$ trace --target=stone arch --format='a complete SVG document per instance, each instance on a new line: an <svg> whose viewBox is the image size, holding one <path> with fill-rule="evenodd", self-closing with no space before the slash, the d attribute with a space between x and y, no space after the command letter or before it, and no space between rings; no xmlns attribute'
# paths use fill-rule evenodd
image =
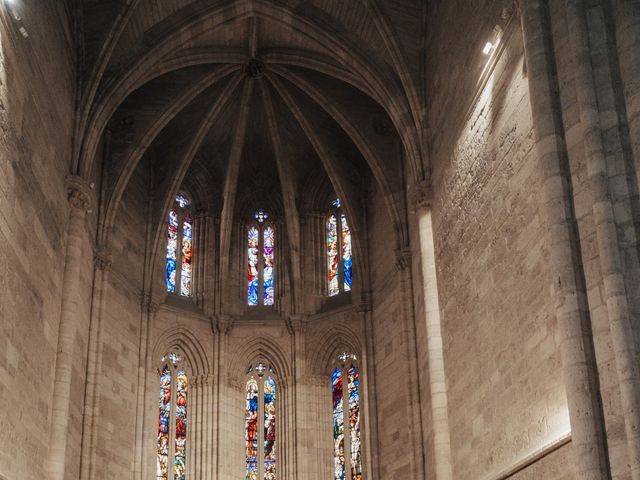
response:
<svg viewBox="0 0 640 480"><path fill-rule="evenodd" d="M205 349L194 333L182 325L178 325L170 328L162 332L157 338L151 351L152 365L159 364L162 356L170 351L175 351L183 354L187 373L191 376L195 377L204 376L212 374L211 365L206 353Z"/></svg>
<svg viewBox="0 0 640 480"><path fill-rule="evenodd" d="M343 351L347 351L356 355L360 362L362 357L362 345L356 333L349 327L340 323L334 323L326 329L318 341L315 349L310 353L309 360L309 368L318 375L329 377L334 367L335 358Z"/></svg>
<svg viewBox="0 0 640 480"><path fill-rule="evenodd" d="M232 383L240 383L246 377L247 369L251 363L262 360L274 367L276 378L281 379L292 376L292 371L290 360L283 350L278 346L277 339L268 335L264 335L245 343L230 355L230 367L228 371L229 379Z"/></svg>

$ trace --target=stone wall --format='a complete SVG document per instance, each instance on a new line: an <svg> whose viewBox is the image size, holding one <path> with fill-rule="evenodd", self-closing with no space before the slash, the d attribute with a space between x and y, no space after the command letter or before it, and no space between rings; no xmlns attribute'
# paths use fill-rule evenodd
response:
<svg viewBox="0 0 640 480"><path fill-rule="evenodd" d="M545 236L539 213L542 175L533 146L532 122L519 17L507 11L503 19L500 2L450 2L435 9L427 57L432 59L428 76L430 137L433 190L432 213L449 408L453 477L463 479L491 479L536 450L570 432L550 286L553 273L545 247ZM487 41L495 41L494 26L498 25L503 33L498 48L485 57L481 50ZM536 478L536 472L524 470L518 478ZM474 18L473 26L460 18Z"/></svg>
<svg viewBox="0 0 640 480"><path fill-rule="evenodd" d="M0 440L0 475L10 480L45 477L53 380L56 351L68 216L65 177L70 171L73 116L75 93L73 46L68 37L69 25L56 2L22 2L16 6L23 20L19 23L9 14L6 1L0 7L0 244L0 303L2 307L0 330L0 397L5 407L0 415L0 429L5 432ZM69 446L75 450L79 449L86 345L86 332L79 332L76 342L76 362L73 369L72 394L76 400L71 411L73 422L69 430ZM82 275L83 291L79 292L84 319L88 322L88 306L92 269L92 255L88 232L83 253L86 262ZM18 30L21 25L29 32L25 39ZM69 472L77 472L78 465L75 461Z"/></svg>

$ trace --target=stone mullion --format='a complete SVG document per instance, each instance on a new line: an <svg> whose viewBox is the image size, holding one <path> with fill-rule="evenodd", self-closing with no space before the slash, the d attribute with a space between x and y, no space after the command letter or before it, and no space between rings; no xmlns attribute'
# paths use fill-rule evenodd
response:
<svg viewBox="0 0 640 480"><path fill-rule="evenodd" d="M553 51L553 43L547 3L541 0L520 0L521 18L529 82L532 116L538 159L544 177L541 202L542 221L546 228L550 255L550 265L553 269L553 290L564 379L572 432L572 441L575 473L579 479L598 480L607 480L606 441L601 426L603 413L598 409L599 397L596 368L584 289L580 282L580 265L573 262L580 255L575 228L575 217L571 200L571 179L568 169Z"/></svg>
<svg viewBox="0 0 640 480"><path fill-rule="evenodd" d="M67 180L68 197L70 206L65 261L61 295L62 299L53 387L52 412L49 447L48 469L50 480L64 480L69 415L74 343L80 315L79 299L84 227L85 219L90 203L89 187L83 179L71 175Z"/></svg>
<svg viewBox="0 0 640 480"><path fill-rule="evenodd" d="M574 71L579 111L593 206L592 211L595 227L600 267L606 298L606 303L621 397L630 471L633 480L640 480L640 368L636 357L634 336L627 295L627 290L622 263L622 257L609 184L609 177L604 149L603 128L600 122L596 89L590 49L586 8L583 0L567 0L567 19L572 53L576 61Z"/></svg>
<svg viewBox="0 0 640 480"><path fill-rule="evenodd" d="M85 411L83 419L83 430L80 479L87 480L95 478L95 464L98 434L99 404L103 348L102 349L103 322L106 300L106 293L108 285L108 276L112 262L111 252L105 249L96 252L94 259L95 268L94 273L95 278L89 339L89 349L87 359L87 376L85 394Z"/></svg>
<svg viewBox="0 0 640 480"><path fill-rule="evenodd" d="M192 253L192 260L193 264L192 273L192 294L196 303L200 308L204 308L204 293L206 289L205 275L207 270L206 265L206 261L208 256L206 246L208 238L208 231L209 223L207 213L200 212L194 216L193 232L194 242Z"/></svg>

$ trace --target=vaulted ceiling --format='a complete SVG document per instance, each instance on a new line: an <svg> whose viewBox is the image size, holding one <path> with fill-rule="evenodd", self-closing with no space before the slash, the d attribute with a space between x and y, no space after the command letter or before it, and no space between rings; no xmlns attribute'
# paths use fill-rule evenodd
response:
<svg viewBox="0 0 640 480"><path fill-rule="evenodd" d="M230 241L232 221L261 206L284 218L291 241L299 234L299 214L314 209L334 193L342 197L355 233L363 229L363 200L372 184L384 196L390 221L396 226L398 249L406 242L405 183L425 178L424 143L423 45L426 8L424 0L246 0L224 1L202 0L85 0L81 2L83 41L80 112L76 126L75 171L89 180L103 170L105 200L99 240L106 243L122 198L141 162L152 166L153 214L159 228L177 190L183 188L193 195L196 204L211 206L220 214L222 247ZM109 132L110 153L101 166L98 148L105 132Z"/></svg>

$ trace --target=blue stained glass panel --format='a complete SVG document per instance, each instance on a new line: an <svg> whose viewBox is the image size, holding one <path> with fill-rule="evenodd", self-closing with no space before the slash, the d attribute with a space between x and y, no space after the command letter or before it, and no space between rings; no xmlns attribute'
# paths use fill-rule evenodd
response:
<svg viewBox="0 0 640 480"><path fill-rule="evenodd" d="M344 291L350 291L352 287L352 245L350 228L347 222L346 216L343 212L341 216L342 232L342 251L343 263L344 285Z"/></svg>
<svg viewBox="0 0 640 480"><path fill-rule="evenodd" d="M176 264L178 244L178 226L179 224L178 215L176 211L172 209L169 214L167 237L166 258L166 285L167 291L171 293L175 292L176 284Z"/></svg>
<svg viewBox="0 0 640 480"><path fill-rule="evenodd" d="M245 480L258 480L258 386L257 382L252 376L247 383L245 417L245 449L246 465Z"/></svg>

